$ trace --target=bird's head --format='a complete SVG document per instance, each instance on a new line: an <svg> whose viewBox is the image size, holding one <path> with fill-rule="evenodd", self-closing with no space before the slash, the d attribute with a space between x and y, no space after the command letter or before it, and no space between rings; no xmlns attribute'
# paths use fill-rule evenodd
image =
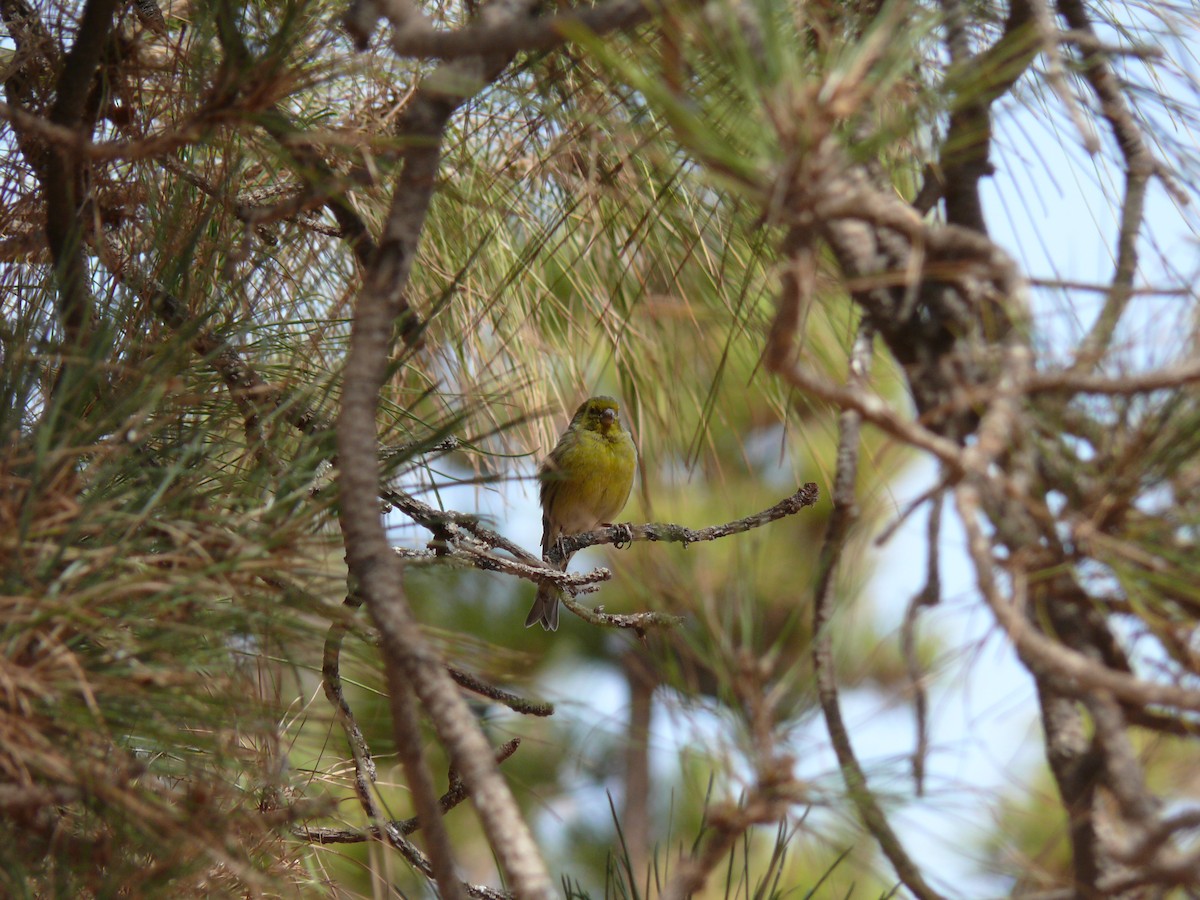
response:
<svg viewBox="0 0 1200 900"><path fill-rule="evenodd" d="M620 430L619 415L619 404L613 398L601 396L588 399L578 409L572 421L572 427L578 427L603 434L615 433Z"/></svg>

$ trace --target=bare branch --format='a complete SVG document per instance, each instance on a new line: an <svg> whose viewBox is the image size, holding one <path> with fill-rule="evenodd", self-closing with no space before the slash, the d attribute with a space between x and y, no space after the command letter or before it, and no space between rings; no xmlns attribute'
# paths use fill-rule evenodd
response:
<svg viewBox="0 0 1200 900"><path fill-rule="evenodd" d="M358 581L379 631L389 683L394 691L414 690L432 719L436 733L468 788L488 839L517 896L538 900L551 897L551 881L524 819L500 773L484 735L418 627L405 599L400 559L390 551L376 502L379 486L377 411L379 392L387 372L389 347L397 315L406 307L405 293L437 175L441 143L448 120L465 96L460 89L464 81L481 86L502 72L509 57L470 58L460 69L434 73L413 98L406 113L404 130L409 138L383 236L367 270L355 310L337 433L340 468L341 524L351 573ZM500 22L523 17L529 8L523 3L498 3L485 12L486 21ZM439 815L418 797L418 813L428 834L443 832ZM449 859L438 873L438 883L445 896L458 892ZM397 744L418 740L403 720L394 721ZM424 780L423 767L416 756L410 781ZM447 93L437 84L456 84L456 93Z"/></svg>
<svg viewBox="0 0 1200 900"><path fill-rule="evenodd" d="M1150 177L1157 173L1166 175L1164 169L1154 158L1130 109L1119 80L1104 56L1092 45L1080 43L1084 76L1100 104L1101 111L1116 139L1125 162L1126 180L1117 245L1116 265L1107 300L1091 330L1080 345L1073 369L1082 370L1094 366L1107 350L1132 295L1132 288L1138 265L1137 243L1143 222L1147 187ZM1082 0L1058 0L1058 10L1074 32L1096 38L1089 14Z"/></svg>
<svg viewBox="0 0 1200 900"><path fill-rule="evenodd" d="M967 24L964 7L960 0L942 0L952 67L948 81L957 87L941 158L942 190L948 223L985 235L987 231L979 193L979 180L991 173L990 150L992 132L991 105L1008 91L1033 61L1038 50L1030 0L1012 0L1002 34L995 44L979 55L972 53L967 35Z"/></svg>
<svg viewBox="0 0 1200 900"><path fill-rule="evenodd" d="M981 594L1031 670L1053 677L1060 689L1078 697L1095 689L1108 691L1122 700L1143 706L1163 706L1200 712L1200 692L1170 684L1151 682L1109 668L1034 631L1024 617L1025 599L1017 592L1009 602L1002 598L992 573L995 564L990 545L978 522L981 506L980 489L968 482L962 482L955 490L957 510L967 532L968 544ZM1014 577L1015 587L1020 587L1022 580Z"/></svg>
<svg viewBox="0 0 1200 900"><path fill-rule="evenodd" d="M1085 151L1090 155L1094 155L1102 149L1099 138L1092 124L1085 118L1080 104L1072 91L1066 75L1061 49L1062 35L1057 29L1047 0L1028 0L1040 41L1040 49L1047 61L1046 72L1047 81L1065 108L1080 137Z"/></svg>
<svg viewBox="0 0 1200 900"><path fill-rule="evenodd" d="M481 570L502 572L537 583L550 582L572 593L612 578L609 570L601 567L584 574L570 574L554 568L563 558L588 547L607 544L619 545L635 542L675 542L688 544L715 540L752 530L796 513L816 503L820 494L815 483L807 483L790 496L761 512L719 525L696 529L670 523L623 524L565 537L548 554L545 562L481 525L475 517L461 512L438 510L400 491L387 491L384 496L400 510L434 533L438 546L435 558L444 562L463 561ZM566 607L590 624L605 627L627 628L640 632L650 628L673 627L682 621L680 617L660 612L610 614L599 608L592 610L564 596ZM489 552L481 544L498 547L519 557L514 560ZM397 551L406 558L409 551Z"/></svg>
<svg viewBox="0 0 1200 900"><path fill-rule="evenodd" d="M307 826L294 829L295 836L310 842L320 844L337 844L360 843L372 840L387 840L387 833L392 832L406 837L421 829L420 819L414 816L407 819L389 821L384 827L372 826L366 829L341 829ZM442 816L448 813L467 799L466 787L456 773L451 772L449 788L440 797L438 803ZM521 742L519 738L514 738L496 750L495 758L498 764L503 763L515 753ZM511 895L501 893L506 897Z"/></svg>
<svg viewBox="0 0 1200 900"><path fill-rule="evenodd" d="M858 466L860 414L851 408L843 411L839 419L838 463L833 494L834 510L830 517L819 558L818 579L814 597L814 623L813 662L816 675L817 694L848 793L866 827L876 839L904 884L919 898L940 898L940 894L930 887L903 847L867 784L866 776L854 752L841 712L833 660L831 623L833 610L835 574L853 521L857 515L855 488ZM865 323L860 326L850 357L849 389L859 388L868 380L873 349L873 330Z"/></svg>
<svg viewBox="0 0 1200 900"><path fill-rule="evenodd" d="M344 695L340 673L340 651L348 628L344 621L336 620L330 624L323 649L322 668L323 691L334 709L351 749L355 773L356 793L365 808L371 803L370 790L376 779L376 767L367 744L351 708ZM347 610L357 609L362 603L362 598L352 595L345 598L342 606Z"/></svg>
<svg viewBox="0 0 1200 900"><path fill-rule="evenodd" d="M838 385L797 365L778 370L778 374L796 388L810 395L818 397L839 407L853 409L861 416L885 432L910 445L930 452L953 472L961 471L963 465L960 447L954 442L926 429L902 415L880 397L850 385Z"/></svg>
<svg viewBox="0 0 1200 900"><path fill-rule="evenodd" d="M504 537L498 532L483 525L476 515L438 509L402 491L395 489L387 489L380 493L383 499L417 523L432 532L438 540L452 541L458 540L461 533L465 532L489 547L501 549L509 553L519 562L536 567L541 565L541 559Z"/></svg>
<svg viewBox="0 0 1200 900"><path fill-rule="evenodd" d="M1131 395L1181 387L1200 381L1200 361L1191 361L1173 367L1118 376L1089 375L1073 369L1038 373L1030 376L1024 386L1028 393L1051 392L1084 394Z"/></svg>
<svg viewBox="0 0 1200 900"><path fill-rule="evenodd" d="M83 224L82 206L86 193L81 162L77 155L61 148L54 148L46 155L44 167L39 165L40 160L29 160L33 168L41 174L46 204L46 234L59 282L60 312L69 346L81 348L91 335L94 314L88 266L83 251ZM56 87L54 104L49 115L51 124L74 131L84 129L89 135L94 121L85 122L87 97L112 25L116 0L90 0L85 5L75 43L64 59Z"/></svg>
<svg viewBox="0 0 1200 900"><path fill-rule="evenodd" d="M923 795L925 762L928 751L927 695L924 676L919 662L916 633L918 618L922 609L939 604L941 595L940 568L940 530L945 486L939 484L931 502L926 537L927 545L926 578L923 588L911 598L901 625L901 649L912 694L917 735L912 757L912 769L917 796Z"/></svg>
<svg viewBox="0 0 1200 900"><path fill-rule="evenodd" d="M350 844L376 840L386 843L398 850L414 867L428 878L433 879L433 870L428 858L414 845L405 838L421 828L421 820L418 816L403 820L386 821L363 829L341 829L310 826L301 826L293 829L293 834L300 839L317 844ZM465 785L452 770L448 790L437 800L441 816L447 814L467 797ZM467 896L484 900L513 900L514 894L464 882L460 886ZM501 763L513 755L520 745L520 738L514 738L496 750L496 762ZM368 794L366 804L370 818L377 823L381 821L372 796Z"/></svg>
<svg viewBox="0 0 1200 900"><path fill-rule="evenodd" d="M592 609L581 604L564 594L559 598L567 609L588 623L597 626L630 629L640 634L653 628L673 628L683 623L683 617L655 611L627 614L615 614L604 612L602 605Z"/></svg>
<svg viewBox="0 0 1200 900"><path fill-rule="evenodd" d="M495 686L473 674L448 664L447 669L451 677L459 686L476 694L496 701L521 714L542 717L554 715L554 707L552 703L531 701ZM497 760L502 762L506 756Z"/></svg>
<svg viewBox="0 0 1200 900"><path fill-rule="evenodd" d="M802 486L793 494L763 511L723 524L694 529L679 525L660 523L612 526L562 538L558 548L552 548L547 558L551 563L560 563L564 555L569 555L591 546L645 541L660 542L679 542L685 545L719 539L751 530L792 515L815 504L819 497L818 485L810 482Z"/></svg>

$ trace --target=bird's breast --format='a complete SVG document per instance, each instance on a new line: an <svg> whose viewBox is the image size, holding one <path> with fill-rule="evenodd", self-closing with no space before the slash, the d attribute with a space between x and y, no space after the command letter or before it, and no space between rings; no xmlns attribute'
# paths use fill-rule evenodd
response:
<svg viewBox="0 0 1200 900"><path fill-rule="evenodd" d="M590 531L602 523L612 522L624 506L631 491L636 461L636 453L627 434L622 434L617 438L586 432L581 435L583 456L587 459L586 474L569 478L560 485L555 504L555 517L566 534Z"/></svg>

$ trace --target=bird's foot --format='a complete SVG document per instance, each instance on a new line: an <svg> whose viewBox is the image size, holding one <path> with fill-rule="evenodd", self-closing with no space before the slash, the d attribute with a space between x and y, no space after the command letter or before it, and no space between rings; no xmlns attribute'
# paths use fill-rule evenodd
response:
<svg viewBox="0 0 1200 900"><path fill-rule="evenodd" d="M633 530L631 525L627 523L623 523L615 524L607 523L609 527L617 532L616 539L614 542L615 549L623 549L631 545L633 541Z"/></svg>
<svg viewBox="0 0 1200 900"><path fill-rule="evenodd" d="M555 540L555 548L559 557L565 560L569 558L565 548L566 535L560 535Z"/></svg>

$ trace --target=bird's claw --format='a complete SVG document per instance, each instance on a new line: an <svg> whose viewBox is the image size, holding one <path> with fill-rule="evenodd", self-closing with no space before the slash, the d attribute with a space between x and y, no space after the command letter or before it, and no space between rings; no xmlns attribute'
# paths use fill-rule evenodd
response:
<svg viewBox="0 0 1200 900"><path fill-rule="evenodd" d="M633 530L631 525L627 523L622 523L609 526L617 532L614 544L614 548L619 550L627 547L631 545L633 541Z"/></svg>

